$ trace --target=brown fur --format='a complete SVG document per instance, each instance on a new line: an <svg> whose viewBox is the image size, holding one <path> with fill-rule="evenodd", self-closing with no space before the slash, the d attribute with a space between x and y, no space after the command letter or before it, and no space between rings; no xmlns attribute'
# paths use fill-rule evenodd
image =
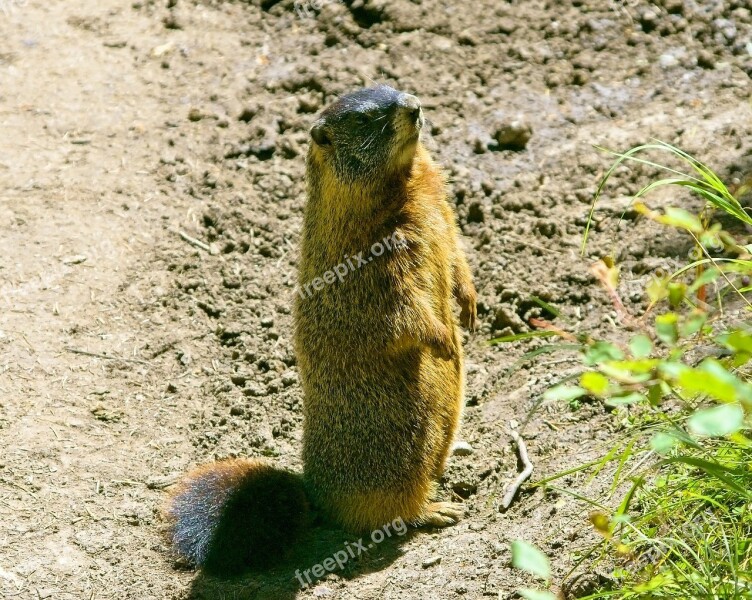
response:
<svg viewBox="0 0 752 600"><path fill-rule="evenodd" d="M383 176L358 186L341 182L327 166L327 149L312 145L308 161L309 197L305 216L299 281L302 286L342 262L345 255L354 255L397 231L406 239L407 248L385 253L344 278L308 296L296 298L296 349L304 390L304 478L314 504L343 526L352 530L372 530L398 517L413 523L449 524L457 519L457 507L431 503L436 479L441 475L460 419L464 387L462 350L451 301L453 296L461 303L464 325L475 325L475 291L460 241L453 211L448 203L444 177L420 142L407 149L406 167L391 174L386 165Z"/></svg>

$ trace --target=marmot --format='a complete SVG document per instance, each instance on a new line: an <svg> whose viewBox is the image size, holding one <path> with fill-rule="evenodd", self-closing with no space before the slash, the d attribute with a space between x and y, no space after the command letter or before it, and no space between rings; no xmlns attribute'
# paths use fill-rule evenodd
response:
<svg viewBox="0 0 752 600"><path fill-rule="evenodd" d="M261 566L283 554L308 523L308 502L333 523L355 533L373 530L398 518L413 525L447 526L459 521L462 505L435 501L436 481L441 475L460 419L464 390L462 347L451 298L458 300L462 325L474 329L476 318L476 294L442 173L419 140L424 121L419 99L382 84L346 95L321 112L312 127L307 163L308 200L304 211L298 291L294 310L296 355L304 393L303 477L296 476L260 460L229 460L205 466L188 475L172 497L167 513L176 550L194 563L213 573L232 574L250 566Z"/></svg>

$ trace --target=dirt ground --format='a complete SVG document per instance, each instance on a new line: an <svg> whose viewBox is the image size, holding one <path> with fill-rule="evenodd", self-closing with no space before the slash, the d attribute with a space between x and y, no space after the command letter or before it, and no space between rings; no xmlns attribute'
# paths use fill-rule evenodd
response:
<svg viewBox="0 0 752 600"><path fill-rule="evenodd" d="M640 287L654 270L686 256L686 241L622 211L648 170L620 170L596 216L595 234L584 258L578 250L593 191L610 160L593 145L622 150L656 137L694 153L732 181L748 172L752 156L752 6L751 2L530 1L343 0L220 2L83 0L79 2L0 0L0 385L0 596L25 599L271 598L511 598L528 580L510 567L509 541L526 538L551 555L558 586L595 541L586 519L588 507L565 493L524 492L507 514L498 511L502 491L519 469L506 428L519 421L540 478L601 455L624 422L599 406L538 405L542 391L578 369L568 354L544 357L533 366L510 369L536 342L490 346L491 337L527 331L529 317L554 318L531 299L537 297L559 308L572 328L613 331L610 303L587 270L595 259L612 252L623 265L625 297L636 311L646 303ZM465 502L468 517L453 529L417 532L385 543L305 590L292 574L322 561L351 538L339 531L316 529L287 566L229 583L203 578L169 555L158 513L170 484L189 467L226 456L272 456L282 466L300 470L301 398L292 346L290 314L304 195L304 158L312 115L339 94L377 80L419 95L429 121L426 143L447 172L480 298L481 331L466 337L468 392L462 435L475 452L451 458L443 487ZM559 484L578 493L599 495L603 481L572 476ZM533 129L527 145L515 149L503 134L517 123ZM608 571L585 564L578 594ZM209 245L202 249L186 241L180 232Z"/></svg>

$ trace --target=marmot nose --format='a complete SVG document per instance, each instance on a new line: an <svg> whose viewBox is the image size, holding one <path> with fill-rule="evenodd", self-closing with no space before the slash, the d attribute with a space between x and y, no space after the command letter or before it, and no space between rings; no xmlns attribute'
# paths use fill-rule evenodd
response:
<svg viewBox="0 0 752 600"><path fill-rule="evenodd" d="M412 119L416 119L420 116L421 106L419 99L413 95L404 93L400 95L397 103L400 108L409 115Z"/></svg>

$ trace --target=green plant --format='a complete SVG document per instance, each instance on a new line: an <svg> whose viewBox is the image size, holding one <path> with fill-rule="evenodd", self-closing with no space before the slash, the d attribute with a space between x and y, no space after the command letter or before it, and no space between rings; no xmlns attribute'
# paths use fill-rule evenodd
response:
<svg viewBox="0 0 752 600"><path fill-rule="evenodd" d="M598 340L584 334L565 336L569 342L578 341L583 368L576 385L562 384L547 390L543 400L570 402L589 396L617 409L639 415L635 435L615 447L601 461L567 471L613 468L612 496L626 484L628 489L614 510L599 509L591 515L592 525L601 535L601 557L608 554L617 566L614 573L619 589L601 590L589 598L716 598L720 600L752 597L752 442L749 437L752 411L752 329L747 319L752 305L744 294L752 289L748 283L752 270L751 249L711 219L719 209L743 225L752 225L752 219L712 169L677 148L658 141L620 154L599 187L590 214L591 218L607 182L621 163L633 161L671 173L671 177L649 183L636 194L634 208L651 220L686 231L695 242L695 259L672 274L654 277L646 288L650 305L643 315L630 315L618 295L619 267L607 258L593 265L592 271L606 289L622 322L615 340ZM652 191L665 185L683 186L707 201L700 216L679 207L653 211L639 200ZM667 152L691 169L689 174L642 157L646 152ZM536 484L549 486L564 474L558 474ZM549 325L546 332L558 330Z"/></svg>

